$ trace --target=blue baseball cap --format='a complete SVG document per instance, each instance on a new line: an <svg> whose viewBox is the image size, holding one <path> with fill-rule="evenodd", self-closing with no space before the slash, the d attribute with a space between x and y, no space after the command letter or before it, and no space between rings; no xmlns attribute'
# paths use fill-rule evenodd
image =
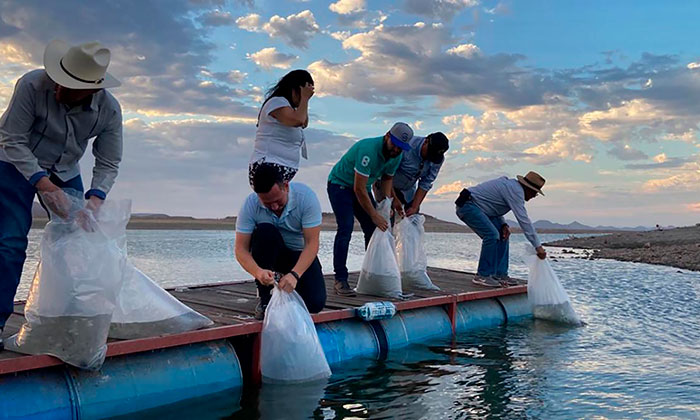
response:
<svg viewBox="0 0 700 420"><path fill-rule="evenodd" d="M413 131L408 124L401 122L396 122L392 127L389 132L392 143L403 150L407 151L411 149L409 142L413 136Z"/></svg>

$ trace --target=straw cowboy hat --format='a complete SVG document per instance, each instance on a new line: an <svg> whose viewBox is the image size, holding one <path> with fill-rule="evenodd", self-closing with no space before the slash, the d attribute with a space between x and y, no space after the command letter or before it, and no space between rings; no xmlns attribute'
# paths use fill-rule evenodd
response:
<svg viewBox="0 0 700 420"><path fill-rule="evenodd" d="M540 194L544 195L541 189L545 183L545 179L536 172L531 171L526 174L525 177L518 175L517 178L520 183L526 187L530 188L530 189L535 191Z"/></svg>
<svg viewBox="0 0 700 420"><path fill-rule="evenodd" d="M54 40L47 45L44 55L44 67L49 77L56 83L69 89L97 89L117 87L122 84L106 71L110 61L110 51L98 42L90 42L75 46L70 46L61 40Z"/></svg>

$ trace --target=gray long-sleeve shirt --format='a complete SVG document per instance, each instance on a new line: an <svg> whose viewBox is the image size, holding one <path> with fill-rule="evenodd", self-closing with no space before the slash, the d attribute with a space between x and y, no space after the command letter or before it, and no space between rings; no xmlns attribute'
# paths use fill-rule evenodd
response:
<svg viewBox="0 0 700 420"><path fill-rule="evenodd" d="M500 217L502 225L506 223L503 216L510 211L512 211L524 234L530 243L536 248L542 245L530 220L525 207L524 191L517 179L510 179L506 177L500 177L468 188L475 204L489 217Z"/></svg>
<svg viewBox="0 0 700 420"><path fill-rule="evenodd" d="M119 103L108 91L101 90L93 94L91 103L72 107L56 102L54 93L56 85L42 68L27 73L18 80L8 107L0 119L0 160L12 163L30 183L34 184L49 171L65 181L80 175L79 161L86 149L89 139L94 137L93 150L95 162L91 187L87 194L104 198L114 184L122 154L122 118Z"/></svg>

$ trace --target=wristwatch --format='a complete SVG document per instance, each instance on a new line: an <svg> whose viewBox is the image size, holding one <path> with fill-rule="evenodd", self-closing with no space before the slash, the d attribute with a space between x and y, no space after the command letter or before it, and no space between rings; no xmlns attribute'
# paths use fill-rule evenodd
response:
<svg viewBox="0 0 700 420"><path fill-rule="evenodd" d="M300 279L300 277L298 273L297 273L293 270L291 270L289 274L290 274L295 277L295 278L298 282Z"/></svg>

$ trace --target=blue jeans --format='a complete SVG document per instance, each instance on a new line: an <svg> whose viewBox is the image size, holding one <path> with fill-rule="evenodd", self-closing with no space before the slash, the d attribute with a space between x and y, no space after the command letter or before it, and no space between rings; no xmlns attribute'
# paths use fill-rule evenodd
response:
<svg viewBox="0 0 700 420"><path fill-rule="evenodd" d="M269 223L261 223L256 226L251 236L251 254L259 267L285 274L289 273L297 263L302 252L288 249L279 231L275 226ZM310 313L318 313L324 308L326 301L326 289L320 261L316 257L311 265L300 277L295 289L303 300ZM255 280L262 304L267 305L271 298L272 286L266 286Z"/></svg>
<svg viewBox="0 0 700 420"><path fill-rule="evenodd" d="M354 225L354 218L357 218L363 232L365 241L365 249L368 245L369 241L376 226L369 216L361 206L355 195L353 188L332 183L328 183L327 190L332 208L335 215L337 226L337 230L334 242L333 255L334 272L336 281L347 281L348 278L347 259L348 252ZM376 207L376 203L371 193L369 194L372 205Z"/></svg>
<svg viewBox="0 0 700 420"><path fill-rule="evenodd" d="M12 164L0 160L0 328L3 328L7 320L14 310L14 297L21 277L23 265L26 258L27 238L32 222L32 205L37 191ZM66 182L61 181L58 177L51 174L50 178L53 183L62 188L68 188L83 192L82 178L78 176Z"/></svg>
<svg viewBox="0 0 700 420"><path fill-rule="evenodd" d="M493 275L500 276L504 276L508 274L509 255L509 241L501 239L501 231L502 225L500 217L489 217L472 201L467 201L462 207L457 209L457 216L475 232L482 240L482 244L478 267L477 274L481 276L488 276Z"/></svg>

